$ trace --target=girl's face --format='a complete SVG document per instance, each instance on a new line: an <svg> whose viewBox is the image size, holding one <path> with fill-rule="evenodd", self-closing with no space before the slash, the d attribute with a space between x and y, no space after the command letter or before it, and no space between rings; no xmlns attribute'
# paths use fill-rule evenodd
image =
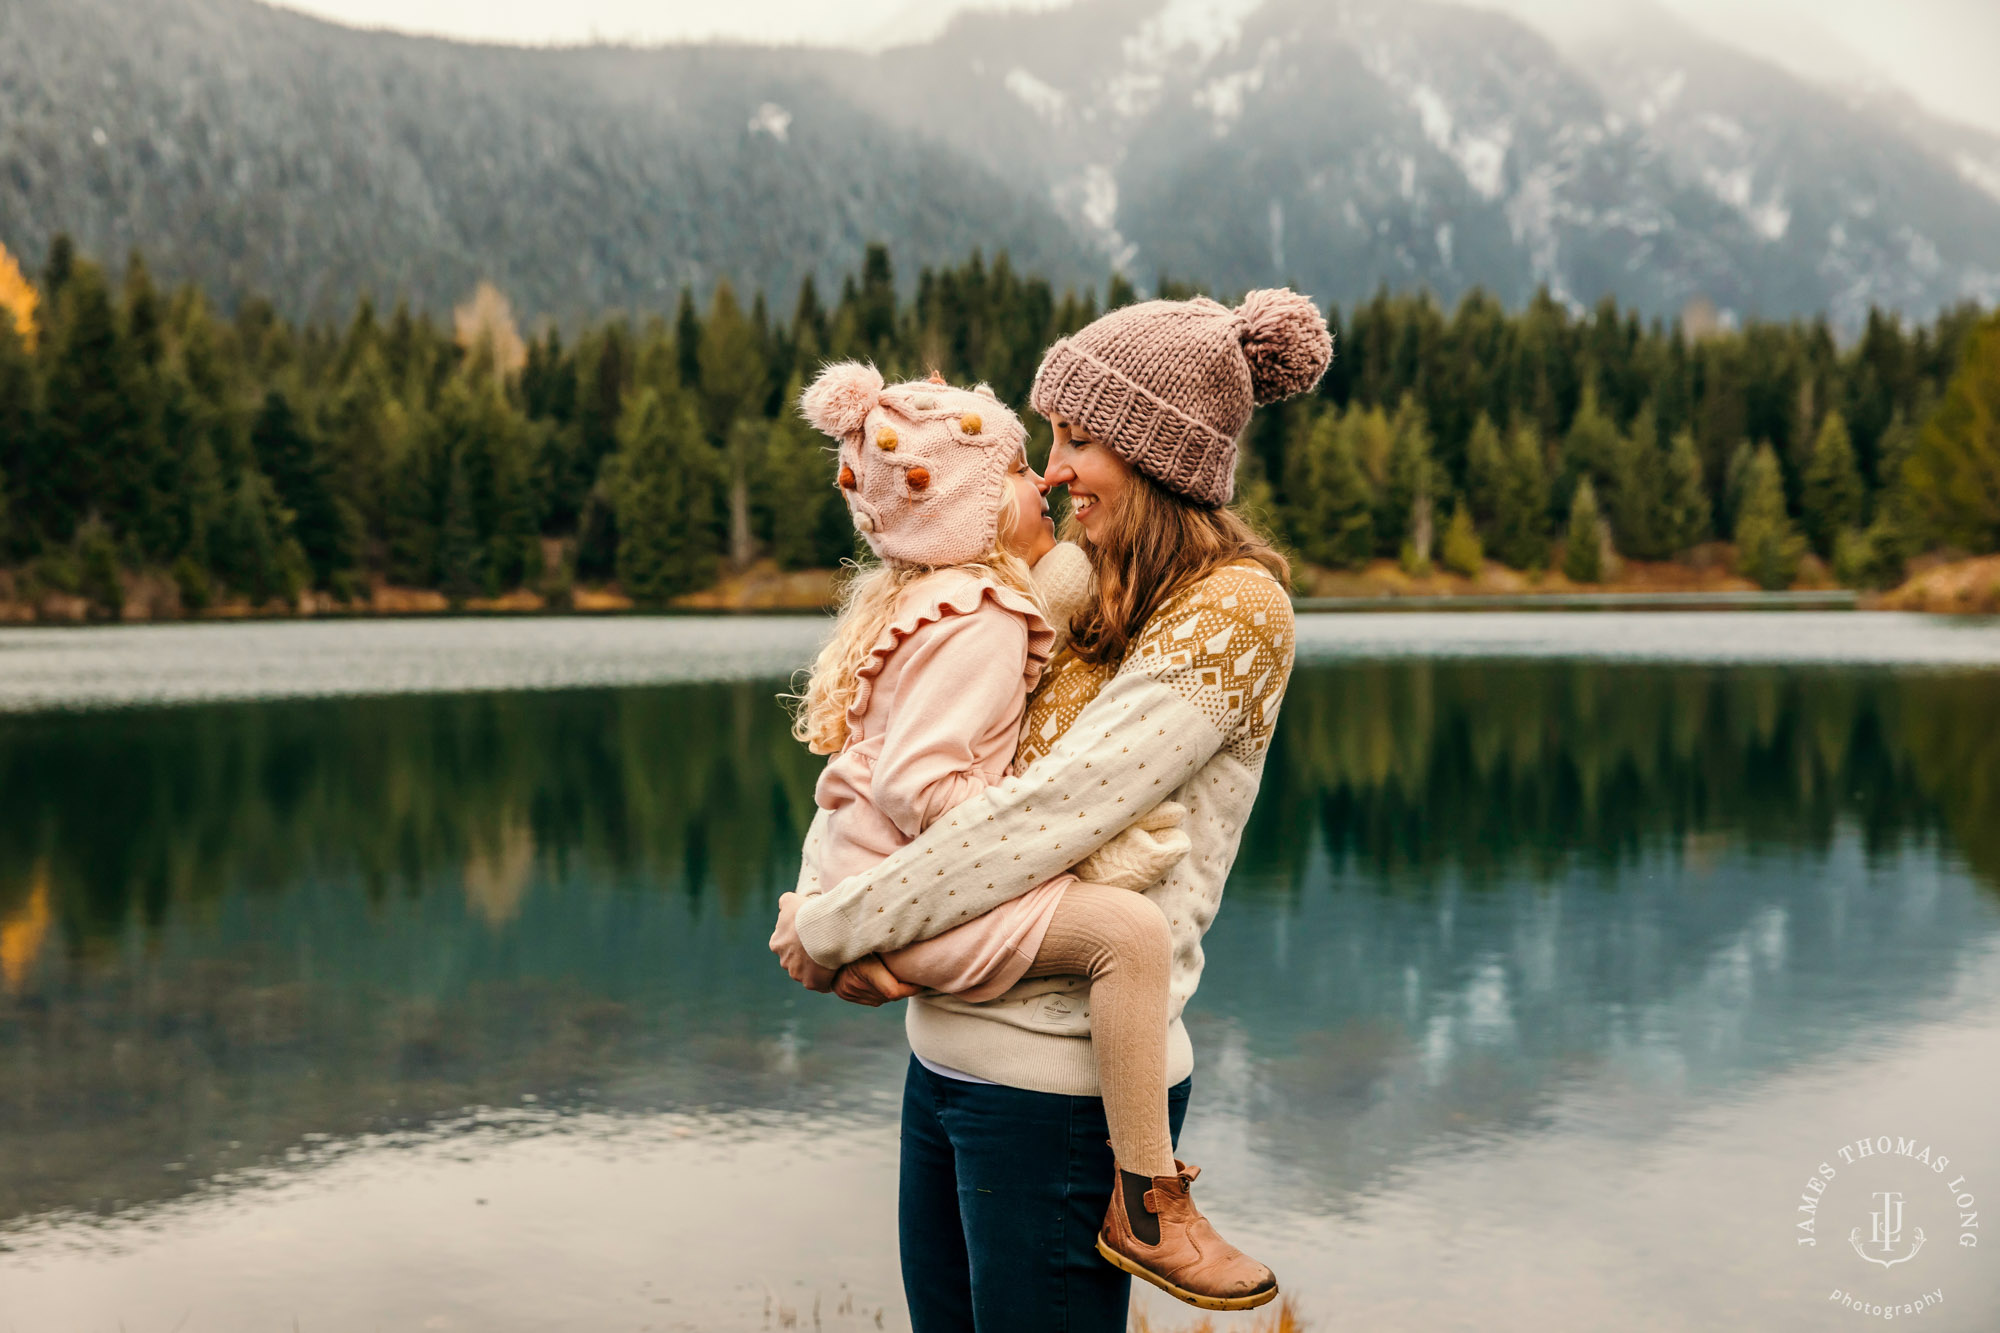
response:
<svg viewBox="0 0 2000 1333"><path fill-rule="evenodd" d="M1013 501L1013 522L1008 529L1000 533L1002 547L1032 563L1055 544L1054 529L1046 498L1047 485L1029 464L1024 453L1017 456L1007 479Z"/></svg>
<svg viewBox="0 0 2000 1333"><path fill-rule="evenodd" d="M1049 456L1045 486L1067 485L1072 511L1088 536L1095 540L1105 531L1108 521L1132 475L1130 465L1110 448L1083 435L1065 416L1053 417L1054 442Z"/></svg>

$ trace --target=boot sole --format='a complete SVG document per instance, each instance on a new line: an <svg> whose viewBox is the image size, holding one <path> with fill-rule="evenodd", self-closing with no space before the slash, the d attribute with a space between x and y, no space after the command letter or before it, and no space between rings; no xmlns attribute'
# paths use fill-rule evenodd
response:
<svg viewBox="0 0 2000 1333"><path fill-rule="evenodd" d="M1219 1311L1230 1311L1250 1309L1266 1304L1278 1295L1277 1284L1266 1290L1239 1297L1218 1297L1199 1294L1180 1287L1116 1251L1099 1235L1095 1245L1101 1256L1116 1267L1159 1288L1180 1301L1200 1308Z"/></svg>

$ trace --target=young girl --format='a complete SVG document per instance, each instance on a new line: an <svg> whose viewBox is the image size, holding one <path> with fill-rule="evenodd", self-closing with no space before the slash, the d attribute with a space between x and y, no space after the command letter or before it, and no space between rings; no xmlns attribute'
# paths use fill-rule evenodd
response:
<svg viewBox="0 0 2000 1333"><path fill-rule="evenodd" d="M874 368L846 362L826 369L800 400L807 420L840 442L838 481L858 529L882 562L854 579L831 640L817 658L800 702L794 734L830 759L814 793L827 818L822 838L809 848L806 881L827 888L882 861L969 798L1008 777L1029 694L1053 654L1068 613L1089 591L1087 561L1076 547L1056 545L1038 479L1026 463L1022 423L983 386L967 391L932 380L886 386ZM1088 978L1090 1032L1121 1190L1140 1192L1179 1173L1169 1137L1165 1072L1171 939L1161 911L1143 894L1188 848L1182 808L1163 802L1068 873L1032 885L999 906L878 957L903 982L979 1002L999 996L1024 978L1079 974ZM1098 1247L1112 1262L1192 1304L1219 1310L1259 1306L1277 1294L1271 1271L1223 1240L1193 1207L1156 1213L1139 1207L1139 1227L1102 1227ZM951 914L952 887L927 884L939 913ZM1008 877L1008 862L996 859L976 872Z"/></svg>

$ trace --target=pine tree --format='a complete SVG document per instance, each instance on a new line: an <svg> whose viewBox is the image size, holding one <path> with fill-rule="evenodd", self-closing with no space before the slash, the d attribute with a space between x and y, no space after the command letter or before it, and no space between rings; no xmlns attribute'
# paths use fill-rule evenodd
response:
<svg viewBox="0 0 2000 1333"><path fill-rule="evenodd" d="M1720 526L1733 533L1741 509L1742 501L1757 449L1747 438L1739 441L1730 453L1726 464L1723 482L1723 506Z"/></svg>
<svg viewBox="0 0 2000 1333"><path fill-rule="evenodd" d="M406 586L435 587L440 577L439 548L440 523L449 476L449 460L440 450L437 430L428 414L413 414L387 440L386 547L386 572L391 582Z"/></svg>
<svg viewBox="0 0 2000 1333"><path fill-rule="evenodd" d="M276 489L280 504L294 514L292 531L306 554L315 587L330 587L336 574L348 570L358 559L361 536L357 514L336 495L323 441L301 418L285 393L275 388L267 391L251 431L252 448L259 468Z"/></svg>
<svg viewBox="0 0 2000 1333"><path fill-rule="evenodd" d="M1572 498L1566 530L1562 567L1565 577L1575 583L1598 583L1603 577L1602 549L1604 540L1603 527L1594 487L1586 474L1579 478Z"/></svg>
<svg viewBox="0 0 2000 1333"><path fill-rule="evenodd" d="M665 397L649 386L636 392L619 430L621 445L613 484L618 528L617 565L619 580L630 597L655 604L706 585L714 576L718 554L716 500L723 468L712 447L706 443L692 405L682 396Z"/></svg>
<svg viewBox="0 0 2000 1333"><path fill-rule="evenodd" d="M95 265L76 263L66 281L51 334L44 425L23 476L25 505L38 518L47 540L66 544L88 510L101 503L106 490L124 492L132 459L135 428L130 351L119 335L118 322L103 275Z"/></svg>
<svg viewBox="0 0 2000 1333"><path fill-rule="evenodd" d="M1491 537L1501 505L1508 467L1506 446L1490 415L1481 412L1476 419L1467 444L1466 455L1467 490L1472 516L1479 530Z"/></svg>
<svg viewBox="0 0 2000 1333"><path fill-rule="evenodd" d="M1916 553L1923 524L1905 471L1920 434L1900 408L1894 410L1877 446L1877 470L1884 481L1874 500L1875 515L1864 533L1865 549L1849 560L1849 573L1855 577L1842 580L1881 589L1902 583L1909 559Z"/></svg>
<svg viewBox="0 0 2000 1333"><path fill-rule="evenodd" d="M1505 478L1497 504L1491 547L1493 554L1504 563L1517 569L1540 570L1547 560L1548 532L1548 492L1542 442L1532 426L1524 422L1516 427L1509 440Z"/></svg>
<svg viewBox="0 0 2000 1333"><path fill-rule="evenodd" d="M896 304L892 265L886 245L871 243L865 247L861 284L854 304L855 330L863 349L862 354L880 366L892 367L897 363L896 330Z"/></svg>
<svg viewBox="0 0 2000 1333"><path fill-rule="evenodd" d="M432 416L434 456L441 460L444 508L439 541L440 574L456 597L470 596L473 590L492 597L525 581L539 555L534 503L530 490L532 428L489 375L472 366L445 385ZM452 516L454 472L464 472L463 514Z"/></svg>
<svg viewBox="0 0 2000 1333"><path fill-rule="evenodd" d="M606 457L584 501L578 521L573 568L573 579L590 582L611 580L617 576L617 562L620 543L616 500L623 459L619 452Z"/></svg>
<svg viewBox="0 0 2000 1333"><path fill-rule="evenodd" d="M826 313L820 301L815 278L809 273L801 282L791 328L793 347L792 370L802 376L813 371L824 358L828 343L829 329ZM780 412L788 409L795 398L787 400Z"/></svg>
<svg viewBox="0 0 2000 1333"><path fill-rule="evenodd" d="M0 318L0 473L8 478L11 518L4 536L0 536L0 560L29 556L37 548L32 512L24 507L23 495L31 483L27 470L40 462L37 438L40 428L38 384L28 352L10 322Z"/></svg>
<svg viewBox="0 0 2000 1333"><path fill-rule="evenodd" d="M1758 446L1745 469L1735 528L1738 571L1767 590L1787 588L1795 576L1805 543L1792 526L1786 508L1781 471L1775 450L1768 443Z"/></svg>
<svg viewBox="0 0 2000 1333"><path fill-rule="evenodd" d="M1476 578L1482 570L1484 552L1468 505L1462 499L1455 507L1441 545L1440 559L1445 568L1466 578Z"/></svg>
<svg viewBox="0 0 2000 1333"><path fill-rule="evenodd" d="M242 469L228 502L216 564L228 585L260 606L277 597L294 595L297 572L290 557L299 550L286 530L290 517L282 510L272 483L253 467Z"/></svg>
<svg viewBox="0 0 2000 1333"><path fill-rule="evenodd" d="M1860 524L1864 513L1865 492L1845 421L1840 411L1830 411L1823 420L1804 477L1802 508L1807 530L1815 549L1824 556L1831 556L1839 534Z"/></svg>
<svg viewBox="0 0 2000 1333"><path fill-rule="evenodd" d="M1559 510L1567 510L1571 505L1574 493L1581 480L1587 477L1600 487L1612 484L1617 472L1621 438L1614 422L1601 411L1594 381L1586 381L1581 401L1562 444L1560 470L1555 483L1553 499Z"/></svg>
<svg viewBox="0 0 2000 1333"><path fill-rule="evenodd" d="M1404 394L1392 423L1385 483L1378 492L1375 521L1377 547L1382 553L1401 556L1403 546L1410 543L1415 563L1426 563L1429 557L1429 515L1433 497L1438 492L1441 472L1433 457L1433 442L1426 418L1413 393ZM1416 548L1417 537L1423 538L1421 550Z"/></svg>
<svg viewBox="0 0 2000 1333"><path fill-rule="evenodd" d="M136 250L129 256L124 281L124 332L134 360L138 365L150 369L158 366L164 356L163 315L158 295L142 257Z"/></svg>
<svg viewBox="0 0 2000 1333"><path fill-rule="evenodd" d="M1631 433L1616 435L1610 502L1611 530L1618 551L1636 559L1662 559L1673 551L1664 534L1665 522L1662 510L1666 487L1667 460L1662 452L1652 408L1649 403L1636 414Z"/></svg>
<svg viewBox="0 0 2000 1333"><path fill-rule="evenodd" d="M472 495L469 461L470 445L462 445L451 451L443 517L438 546L439 582L454 605L461 604L478 590L482 564Z"/></svg>
<svg viewBox="0 0 2000 1333"><path fill-rule="evenodd" d="M1987 317L1966 340L1960 362L1936 408L1924 423L1903 473L1916 516L1927 538L1978 554L2000 550L2000 313Z"/></svg>
<svg viewBox="0 0 2000 1333"><path fill-rule="evenodd" d="M700 351L704 331L696 309L692 290L683 285L677 308L674 329L674 341L680 386L687 389L694 389L699 386L701 375Z"/></svg>
<svg viewBox="0 0 2000 1333"><path fill-rule="evenodd" d="M408 422L394 399L383 357L371 339L346 355L347 368L325 410L322 435L329 485L351 528L358 555L387 538L389 460L394 450L393 442Z"/></svg>
<svg viewBox="0 0 2000 1333"><path fill-rule="evenodd" d="M215 555L224 540L223 527L229 512L229 498L225 493L221 468L207 435L197 436L184 468L180 499L182 503L183 557L205 575L213 571Z"/></svg>
<svg viewBox="0 0 2000 1333"><path fill-rule="evenodd" d="M226 546L225 523L228 499L224 491L221 469L207 430L190 427L186 433L191 441L180 464L176 500L178 506L177 521L180 548L171 566L183 607L189 612L201 612L213 598L214 553ZM182 392L191 397L193 392L183 380L177 380Z"/></svg>
<svg viewBox="0 0 2000 1333"><path fill-rule="evenodd" d="M74 244L67 232L59 232L52 238L44 270L43 290L47 301L52 307L60 298L75 270L76 260Z"/></svg>
<svg viewBox="0 0 2000 1333"><path fill-rule="evenodd" d="M77 554L81 568L83 594L96 610L114 619L122 618L124 596L115 541L108 527L93 514L80 526L76 535Z"/></svg>
<svg viewBox="0 0 2000 1333"><path fill-rule="evenodd" d="M541 553L533 504L530 447L524 425L515 418L505 428L489 435L486 443L492 461L493 517L482 564L487 573L489 589L495 593L532 584L541 574Z"/></svg>
<svg viewBox="0 0 2000 1333"><path fill-rule="evenodd" d="M1678 554L1703 541L1707 537L1709 505L1700 456L1693 432L1685 427L1674 434L1667 458L1665 489L1661 508L1662 538L1668 554Z"/></svg>
<svg viewBox="0 0 2000 1333"><path fill-rule="evenodd" d="M636 357L629 331L623 323L613 322L583 339L577 353L578 392L574 434L561 437L571 445L563 450L560 469L551 479L544 530L557 533L573 531L580 525L585 502L600 473L604 461L617 447L617 429L628 391L634 380ZM698 319L695 346L698 350Z"/></svg>
<svg viewBox="0 0 2000 1333"><path fill-rule="evenodd" d="M1366 564L1374 550L1373 492L1353 451L1359 431L1359 408L1352 408L1347 415L1331 409L1317 413L1307 428L1294 432L1293 459L1287 469L1288 489L1295 494L1288 523L1294 543L1308 562L1356 570Z"/></svg>
<svg viewBox="0 0 2000 1333"><path fill-rule="evenodd" d="M102 511L144 557L163 561L171 555L175 542L175 508L172 492L177 482L175 460L166 440L163 412L165 342L163 306L142 258L135 250L129 257L125 275L121 329L130 422L121 457L115 459L100 496Z"/></svg>
<svg viewBox="0 0 2000 1333"><path fill-rule="evenodd" d="M749 420L750 413L761 413L766 391L767 359L753 322L744 318L727 279L718 282L703 331L699 357L701 397L710 442L721 450L729 472L729 523L731 564L740 569L749 564L754 548L750 517L750 473L763 440L762 423Z"/></svg>

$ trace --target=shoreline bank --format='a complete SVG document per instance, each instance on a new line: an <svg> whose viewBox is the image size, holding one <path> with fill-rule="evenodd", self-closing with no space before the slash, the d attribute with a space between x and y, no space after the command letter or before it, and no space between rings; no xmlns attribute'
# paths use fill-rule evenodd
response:
<svg viewBox="0 0 2000 1333"><path fill-rule="evenodd" d="M1617 578L1597 584L1573 584L1558 572L1525 573L1491 563L1472 579L1439 571L1413 577L1390 561L1377 561L1359 572L1305 567L1295 581L1294 606L1301 614L1376 611L1826 610L1895 611L1977 615L2000 614L2000 555L1955 560L1935 556L1914 562L1910 577L1894 590L1871 592L1838 587L1818 568L1808 568L1789 590L1767 591L1717 565L1625 562ZM324 591L308 590L295 603L231 601L189 612L170 581L157 575L127 576L122 613L113 617L79 594L48 590L31 602L16 595L12 579L0 572L0 625L25 626L302 620L651 614L829 614L837 603L838 569L782 570L766 560L706 588L658 605L641 605L614 585L578 586L560 600L525 589L455 602L440 591L376 583L361 597L343 601Z"/></svg>

